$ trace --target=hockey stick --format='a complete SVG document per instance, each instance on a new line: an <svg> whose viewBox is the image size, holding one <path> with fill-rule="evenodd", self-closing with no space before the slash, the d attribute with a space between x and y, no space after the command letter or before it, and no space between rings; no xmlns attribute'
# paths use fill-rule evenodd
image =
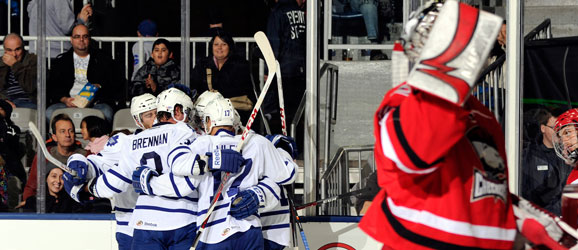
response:
<svg viewBox="0 0 578 250"><path fill-rule="evenodd" d="M346 193L322 199L312 202L303 204L296 207L296 210L300 210L311 206L315 206L323 204L334 201L352 196L366 192L370 190L370 188L365 188L363 189L357 190Z"/></svg>
<svg viewBox="0 0 578 250"><path fill-rule="evenodd" d="M276 60L277 66L276 74L277 82L278 96L279 100L280 114L282 133L285 136L287 136L286 124L285 113L284 99L282 81L280 64ZM297 248L296 242L295 231L295 224L297 224L303 242L306 249L308 250L309 248L308 242L297 212L295 208L292 196L293 196L293 191L287 198L289 202L289 207L294 219L294 223L292 223L294 248Z"/></svg>
<svg viewBox="0 0 578 250"><path fill-rule="evenodd" d="M277 69L276 74L278 91L279 99L280 115L282 130L283 135L287 137L287 132L286 127L284 99L282 86L281 71L280 66L278 61L276 61L277 65Z"/></svg>
<svg viewBox="0 0 578 250"><path fill-rule="evenodd" d="M256 116L264 99L268 89L273 79L273 74L276 70L276 61L272 49L266 36L263 32L259 31L254 36L256 42L261 50L269 70L269 76L260 95L255 105L243 132L241 136L241 139L237 146L236 150L240 152L242 148ZM193 250L198 244L202 233L205 229L211 215L222 192L224 186L229 179L230 173L225 173L217 191L201 225L198 231L193 244Z"/></svg>
<svg viewBox="0 0 578 250"><path fill-rule="evenodd" d="M45 157L49 162L60 168L64 171L70 173L71 175L76 176L76 171L72 170L52 156L48 151L46 147L45 142L39 131L32 121L30 121L28 125L30 130L37 141L39 146Z"/></svg>

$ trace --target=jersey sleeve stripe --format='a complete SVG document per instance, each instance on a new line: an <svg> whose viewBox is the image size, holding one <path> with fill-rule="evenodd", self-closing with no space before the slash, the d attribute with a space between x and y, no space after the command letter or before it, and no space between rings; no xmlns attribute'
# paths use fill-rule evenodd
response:
<svg viewBox="0 0 578 250"><path fill-rule="evenodd" d="M174 179L174 175L171 173L169 173L169 178L171 182L173 188L177 197L181 198L182 196L179 191Z"/></svg>
<svg viewBox="0 0 578 250"><path fill-rule="evenodd" d="M288 228L290 227L290 224L286 223L288 224L280 224L274 225L264 226L260 229L262 229L262 231L269 230L277 229Z"/></svg>
<svg viewBox="0 0 578 250"><path fill-rule="evenodd" d="M102 171L98 168L97 168L95 163L91 160L87 158L87 162L88 160L91 164L94 170L97 175L98 176L102 175Z"/></svg>
<svg viewBox="0 0 578 250"><path fill-rule="evenodd" d="M171 167L177 159L181 156L187 153L185 152L179 152L172 160L170 164Z"/></svg>
<svg viewBox="0 0 578 250"><path fill-rule="evenodd" d="M395 132L398 138L400 144L408 157L416 167L423 169L429 168L437 164L443 160L443 158L438 159L430 164L422 160L413 150L409 144L403 132L401 123L400 118L400 108L398 108L393 111L393 121Z"/></svg>
<svg viewBox="0 0 578 250"><path fill-rule="evenodd" d="M278 195L276 193L273 188L272 188L266 184L262 182L261 182L257 184L259 185L257 186L263 186L269 190L270 190L270 192L274 195L277 200L279 200L280 199Z"/></svg>
<svg viewBox="0 0 578 250"><path fill-rule="evenodd" d="M112 169L109 169L108 172L109 172L120 179L128 184L132 184L132 180L131 180L117 172Z"/></svg>
<svg viewBox="0 0 578 250"><path fill-rule="evenodd" d="M428 174L436 170L438 168L433 168L422 170L416 170L408 167L403 164L399 158L391 142L392 141L389 136L389 132L385 123L389 118L392 112L388 112L379 122L380 132L381 147L384 155L395 163L398 168L403 171L407 173L416 174Z"/></svg>
<svg viewBox="0 0 578 250"><path fill-rule="evenodd" d="M176 213L185 213L194 215L198 215L197 214L195 211L184 209L173 209L155 206L145 205L139 205L135 206L135 209L149 210L153 210L165 212Z"/></svg>
<svg viewBox="0 0 578 250"><path fill-rule="evenodd" d="M102 175L103 179L104 182L107 187L111 190L116 193L121 193L122 191L114 187L109 183L107 178L106 175Z"/></svg>
<svg viewBox="0 0 578 250"><path fill-rule="evenodd" d="M213 211L215 211L219 209L228 207L230 203L225 203L227 204L223 204L216 206L215 207ZM200 216L208 212L208 209L206 209L199 211L197 214L197 216Z"/></svg>
<svg viewBox="0 0 578 250"><path fill-rule="evenodd" d="M217 224L225 222L227 218L226 217L221 219L211 221L206 224L206 228L213 226ZM197 226L196 228L197 232L201 226Z"/></svg>
<svg viewBox="0 0 578 250"><path fill-rule="evenodd" d="M190 189L193 191L195 190L195 188L193 184L189 178L190 177L186 176L184 178Z"/></svg>
<svg viewBox="0 0 578 250"><path fill-rule="evenodd" d="M260 217L264 217L276 215L287 214L291 212L288 210L278 210L280 211L265 212L260 214Z"/></svg>
<svg viewBox="0 0 578 250"><path fill-rule="evenodd" d="M289 181L294 177L295 173L295 168L293 168L292 173L291 171L290 177L280 182L277 182L277 184L282 185Z"/></svg>
<svg viewBox="0 0 578 250"><path fill-rule="evenodd" d="M126 222L122 221L117 221L116 224L122 226L128 226L129 224L129 223L127 220Z"/></svg>

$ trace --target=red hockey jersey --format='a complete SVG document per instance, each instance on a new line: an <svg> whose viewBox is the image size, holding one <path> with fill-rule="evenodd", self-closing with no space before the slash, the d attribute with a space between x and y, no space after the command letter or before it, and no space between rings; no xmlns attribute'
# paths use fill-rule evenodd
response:
<svg viewBox="0 0 578 250"><path fill-rule="evenodd" d="M385 244L384 249L511 249L517 230L508 188L506 158L503 133L493 114L475 98L471 98L461 107L419 90L413 89L408 85L402 84L387 93L375 116L375 152L379 184L382 189L359 225L370 236Z"/></svg>

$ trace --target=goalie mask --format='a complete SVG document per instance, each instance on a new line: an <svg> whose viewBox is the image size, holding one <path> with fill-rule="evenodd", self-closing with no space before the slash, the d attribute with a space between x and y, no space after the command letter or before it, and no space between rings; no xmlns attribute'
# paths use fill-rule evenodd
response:
<svg viewBox="0 0 578 250"><path fill-rule="evenodd" d="M229 99L216 99L206 105L204 112L204 119L203 117L205 132L209 135L214 127L225 126L229 126L233 127L235 123L234 118L235 109Z"/></svg>
<svg viewBox="0 0 578 250"><path fill-rule="evenodd" d="M157 108L156 104L157 98L151 94L146 93L141 95L133 97L131 101L130 110L132 116L137 126L141 128L141 129L145 129L141 118L141 114L148 111L153 110Z"/></svg>
<svg viewBox="0 0 578 250"><path fill-rule="evenodd" d="M170 113L172 118L179 122L183 122L193 114L194 106L190 97L180 90L176 88L170 88L160 93L157 97L157 112L166 112ZM176 105L181 105L184 116L183 120L176 120L174 114L174 110Z"/></svg>
<svg viewBox="0 0 578 250"><path fill-rule="evenodd" d="M569 165L575 165L578 159L578 114L578 109L572 109L567 111L558 117L555 124L554 129L554 133L552 141L556 154L562 159Z"/></svg>

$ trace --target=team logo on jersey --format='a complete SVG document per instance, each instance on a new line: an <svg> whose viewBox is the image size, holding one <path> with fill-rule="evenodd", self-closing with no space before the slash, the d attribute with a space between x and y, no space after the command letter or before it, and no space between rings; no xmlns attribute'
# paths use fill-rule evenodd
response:
<svg viewBox="0 0 578 250"><path fill-rule="evenodd" d="M501 199L505 202L508 193L507 178L505 171L506 170L504 161L495 148L481 141L473 141L472 143L479 157L483 167L483 170L474 168L474 173L472 197L473 201L487 197L493 197Z"/></svg>
<svg viewBox="0 0 578 250"><path fill-rule="evenodd" d="M110 137L108 141L106 146L113 146L118 143L118 141L119 135L115 135L111 137Z"/></svg>
<svg viewBox="0 0 578 250"><path fill-rule="evenodd" d="M508 188L506 169L506 165L489 133L476 126L467 133L467 138L470 140L472 147L477 154L480 160L480 165L476 164L473 169L473 177L471 201L474 202L486 198L492 198L506 202L509 193Z"/></svg>

